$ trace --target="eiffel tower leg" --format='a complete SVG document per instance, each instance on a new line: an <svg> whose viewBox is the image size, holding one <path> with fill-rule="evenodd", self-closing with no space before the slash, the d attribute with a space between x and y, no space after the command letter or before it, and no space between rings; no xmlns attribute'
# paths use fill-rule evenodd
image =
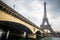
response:
<svg viewBox="0 0 60 40"><path fill-rule="evenodd" d="M51 31L51 34L55 34L55 33L51 27L50 28L49 30Z"/></svg>

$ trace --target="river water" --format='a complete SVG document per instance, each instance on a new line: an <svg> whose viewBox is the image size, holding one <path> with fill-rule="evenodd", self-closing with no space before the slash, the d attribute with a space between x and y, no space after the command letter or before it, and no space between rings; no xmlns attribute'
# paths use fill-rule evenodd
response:
<svg viewBox="0 0 60 40"><path fill-rule="evenodd" d="M43 37L45 38L41 38L40 40L60 40L60 38L54 37ZM40 39L38 39L38 40L39 40Z"/></svg>

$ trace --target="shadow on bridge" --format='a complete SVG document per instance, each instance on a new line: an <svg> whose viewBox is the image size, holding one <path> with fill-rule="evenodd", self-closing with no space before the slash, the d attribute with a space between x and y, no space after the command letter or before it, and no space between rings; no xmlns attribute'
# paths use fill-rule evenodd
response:
<svg viewBox="0 0 60 40"><path fill-rule="evenodd" d="M26 33L27 34L32 34L32 31L30 29L23 25L18 23L6 21L0 21L0 30L1 28L3 30L3 34L1 35L3 35L1 39L4 40L6 39L8 31L9 31L9 38L15 39L15 36L16 38L21 36L22 34L23 36L25 31ZM26 36L26 35L25 34L25 36Z"/></svg>
<svg viewBox="0 0 60 40"><path fill-rule="evenodd" d="M23 32L32 33L32 31L24 25L18 23L6 21L0 21L0 28L2 28L4 30L14 31L19 32Z"/></svg>

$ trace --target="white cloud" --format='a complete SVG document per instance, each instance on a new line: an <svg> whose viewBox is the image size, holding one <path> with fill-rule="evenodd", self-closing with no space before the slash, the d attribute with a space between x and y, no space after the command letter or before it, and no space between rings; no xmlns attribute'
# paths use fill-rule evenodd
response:
<svg viewBox="0 0 60 40"><path fill-rule="evenodd" d="M60 26L59 28L60 24L60 17L59 17L55 19L53 19L51 20L51 24L53 29L56 31L60 31Z"/></svg>

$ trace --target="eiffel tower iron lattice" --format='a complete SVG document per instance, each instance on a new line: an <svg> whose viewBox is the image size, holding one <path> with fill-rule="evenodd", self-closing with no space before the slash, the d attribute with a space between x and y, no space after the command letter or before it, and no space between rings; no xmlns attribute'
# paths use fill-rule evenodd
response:
<svg viewBox="0 0 60 40"><path fill-rule="evenodd" d="M49 24L46 12L46 2L44 2L44 15L42 24L40 26L41 30L46 30L44 29L51 31L49 32L54 33L53 29L52 29L50 24ZM45 21L47 24L48 25L45 25Z"/></svg>

